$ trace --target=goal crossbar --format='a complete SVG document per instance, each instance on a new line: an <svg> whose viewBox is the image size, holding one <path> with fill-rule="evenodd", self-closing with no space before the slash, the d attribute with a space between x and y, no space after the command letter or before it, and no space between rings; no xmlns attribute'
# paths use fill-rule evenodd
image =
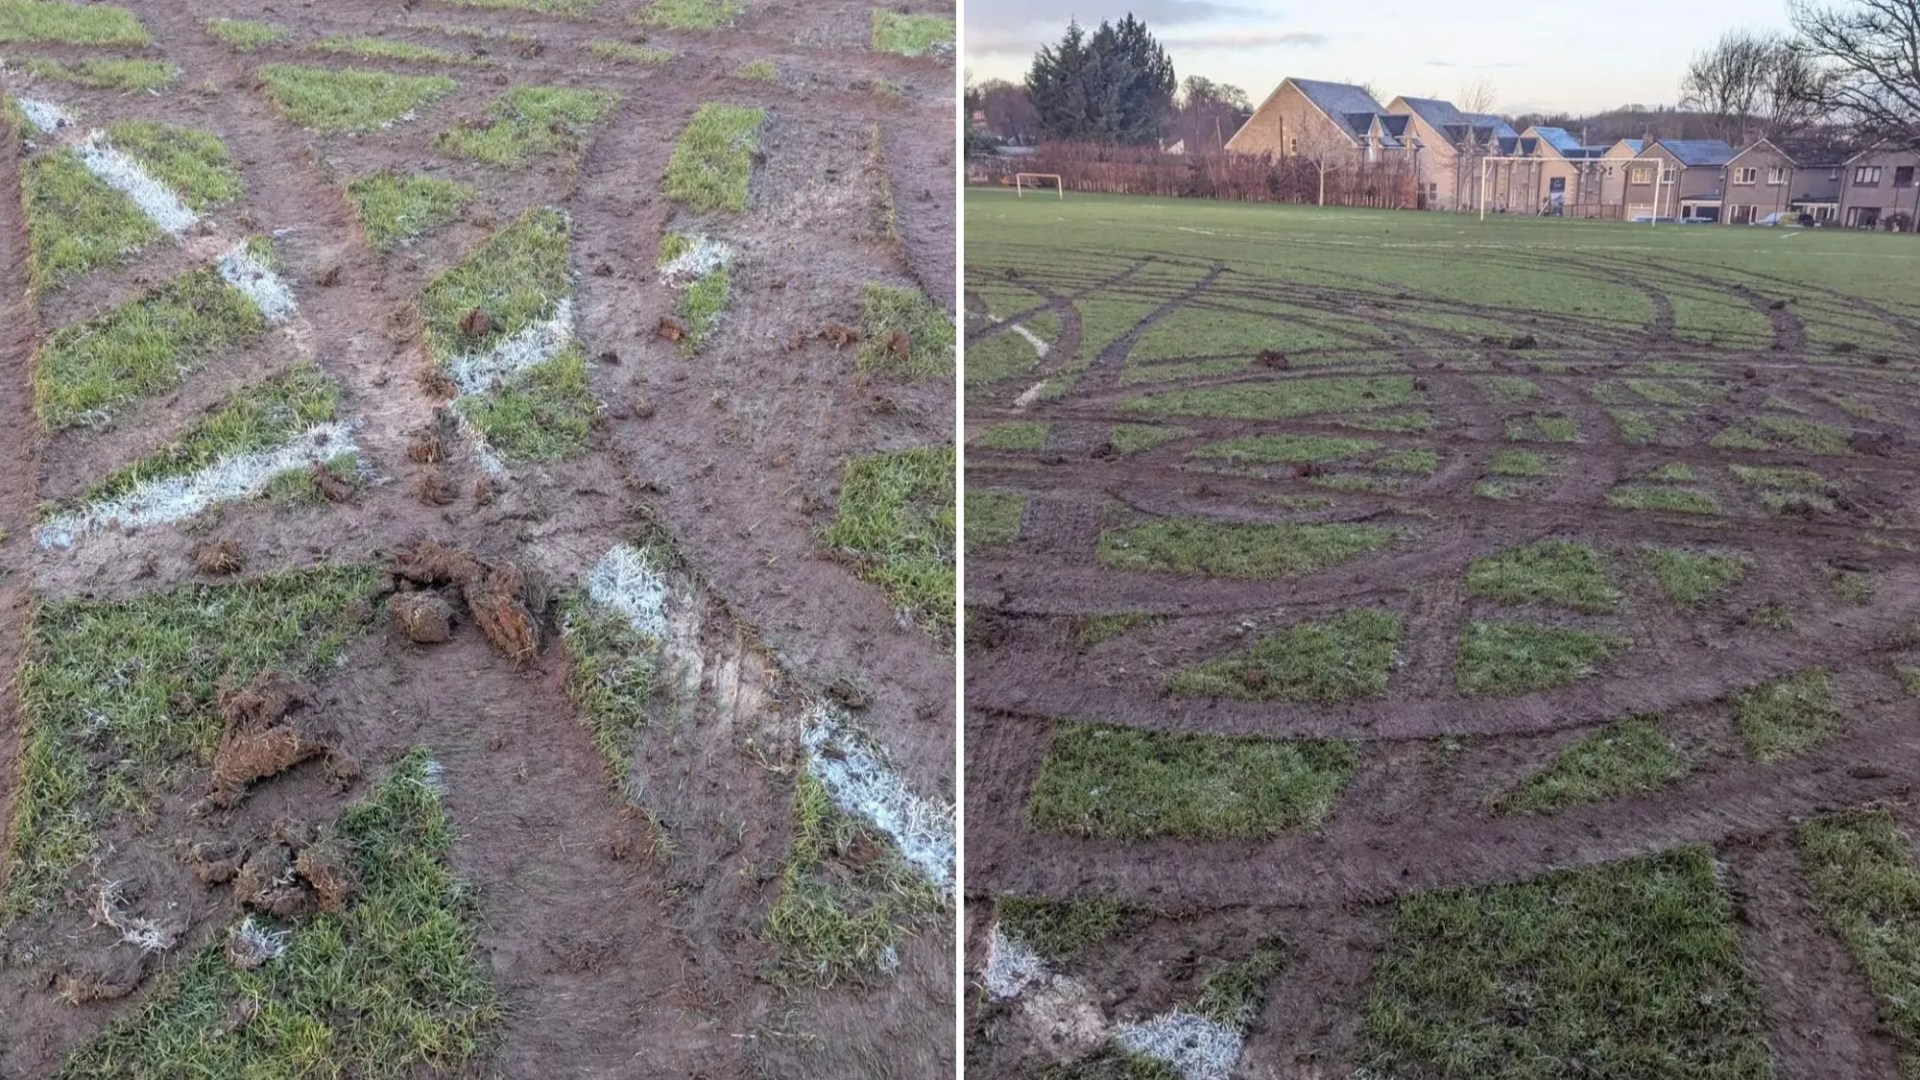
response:
<svg viewBox="0 0 1920 1080"><path fill-rule="evenodd" d="M1016 172L1014 176L1016 191L1016 197L1023 197L1023 184L1044 179L1051 179L1058 198L1064 199L1064 184L1060 174ZM1033 184L1038 189L1042 189L1041 185Z"/></svg>

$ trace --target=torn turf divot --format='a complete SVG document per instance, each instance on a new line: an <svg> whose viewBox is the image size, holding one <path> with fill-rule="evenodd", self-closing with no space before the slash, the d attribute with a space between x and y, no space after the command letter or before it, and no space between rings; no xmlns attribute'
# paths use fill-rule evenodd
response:
<svg viewBox="0 0 1920 1080"><path fill-rule="evenodd" d="M823 704L815 708L801 734L807 752L809 769L843 810L870 822L893 839L904 857L937 887L951 891L956 853L955 828L952 808L914 795L868 743L848 732L837 713Z"/></svg>
<svg viewBox="0 0 1920 1080"><path fill-rule="evenodd" d="M38 99L21 97L14 100L29 123L43 134L50 134L65 126L71 125L75 120L70 113L55 103Z"/></svg>
<svg viewBox="0 0 1920 1080"><path fill-rule="evenodd" d="M528 325L485 352L465 354L456 357L447 365L449 374L462 395L483 393L505 382L514 375L553 358L573 340L573 309L570 297L562 297L555 306L551 315Z"/></svg>
<svg viewBox="0 0 1920 1080"><path fill-rule="evenodd" d="M116 527L126 528L172 523L193 518L214 505L258 497L276 476L325 462L338 455L356 451L348 425L336 422L318 425L278 445L221 459L193 473L145 481L126 493L50 519L35 531L42 548L69 548L82 536Z"/></svg>
<svg viewBox="0 0 1920 1080"><path fill-rule="evenodd" d="M249 969L257 967L284 954L290 942L291 930L276 930L258 923L252 915L248 915L238 924L230 928L229 953L239 958L242 967Z"/></svg>
<svg viewBox="0 0 1920 1080"><path fill-rule="evenodd" d="M93 131L75 149L86 168L100 180L128 197L144 215L165 232L178 237L199 221L198 215L185 205L173 189L154 177L139 162L111 146L102 131Z"/></svg>
<svg viewBox="0 0 1920 1080"><path fill-rule="evenodd" d="M1122 1048L1167 1063L1185 1080L1229 1080L1244 1045L1244 1036L1239 1030L1201 1015L1181 1010L1172 1010L1140 1022L1119 1024L1112 1039Z"/></svg>
<svg viewBox="0 0 1920 1080"><path fill-rule="evenodd" d="M224 280L233 288L247 297L267 320L273 323L284 323L296 313L296 303L291 290L282 278L251 251L247 243L243 242L222 255L218 261L218 269Z"/></svg>
<svg viewBox="0 0 1920 1080"><path fill-rule="evenodd" d="M985 985L990 997L1003 1000L1017 998L1028 988L1047 976L1048 972L1041 957L1022 942L1006 933L997 921L990 931L985 972Z"/></svg>
<svg viewBox="0 0 1920 1080"><path fill-rule="evenodd" d="M599 606L623 619L639 632L657 640L664 640L668 630L665 610L668 588L666 580L641 550L629 545L620 545L611 549L587 573L585 584L589 597Z"/></svg>

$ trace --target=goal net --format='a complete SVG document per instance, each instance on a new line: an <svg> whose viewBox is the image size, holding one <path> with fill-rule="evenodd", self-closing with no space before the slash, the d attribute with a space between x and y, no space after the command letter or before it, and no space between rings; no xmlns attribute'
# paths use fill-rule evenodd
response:
<svg viewBox="0 0 1920 1080"><path fill-rule="evenodd" d="M1064 188L1060 174L1032 173L1015 173L1016 197L1023 197L1025 188L1031 187L1038 191L1054 190L1059 198L1064 198Z"/></svg>

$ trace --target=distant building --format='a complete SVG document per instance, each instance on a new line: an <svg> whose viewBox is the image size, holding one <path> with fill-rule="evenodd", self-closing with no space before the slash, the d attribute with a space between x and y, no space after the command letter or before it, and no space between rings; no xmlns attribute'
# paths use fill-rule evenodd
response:
<svg viewBox="0 0 1920 1080"><path fill-rule="evenodd" d="M1737 151L1722 139L1699 140L1657 140L1646 145L1628 165L1624 197L1624 217L1629 221L1645 217L1700 221L1719 221L1725 200L1723 188L1727 165Z"/></svg>
<svg viewBox="0 0 1920 1080"><path fill-rule="evenodd" d="M1911 232L1920 220L1920 183L1916 183L1916 172L1920 167L1920 152L1876 147L1854 155L1843 163L1840 201L1842 224L1849 228L1864 229L1888 228Z"/></svg>

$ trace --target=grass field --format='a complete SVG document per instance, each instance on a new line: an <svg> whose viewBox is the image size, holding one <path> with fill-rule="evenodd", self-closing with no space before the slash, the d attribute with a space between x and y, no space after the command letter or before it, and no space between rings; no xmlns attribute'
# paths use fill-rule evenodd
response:
<svg viewBox="0 0 1920 1080"><path fill-rule="evenodd" d="M992 765L971 765L969 849L991 852L968 892L994 909L969 1059L987 1072L1061 1077L1283 1075L1311 1060L1316 1075L1380 1078L1765 1078L1829 1072L1890 1077L1913 1045L1914 855L1903 810L1869 810L1920 757L1900 742L1916 662L1907 599L1920 584L1920 507L1905 479L1920 459L1920 242L1908 236L1726 227L1674 227L1096 196L1027 198L983 188L968 193L965 345L969 741ZM1206 970L1241 964L1246 942L1273 933L1320 959L1239 969L1249 990L1304 1010L1224 1024L1193 1006ZM1742 927L1787 927L1856 966L1797 972ZM1859 1033L1855 1058L1820 1058L1767 1017ZM1035 1036L1065 1002L1078 1010L1073 1038ZM1048 944L1084 920L1102 932L1066 953ZM1846 1018L1824 1001L1875 1000L1876 1016ZM1850 866L1866 876L1858 893L1837 886Z"/></svg>

